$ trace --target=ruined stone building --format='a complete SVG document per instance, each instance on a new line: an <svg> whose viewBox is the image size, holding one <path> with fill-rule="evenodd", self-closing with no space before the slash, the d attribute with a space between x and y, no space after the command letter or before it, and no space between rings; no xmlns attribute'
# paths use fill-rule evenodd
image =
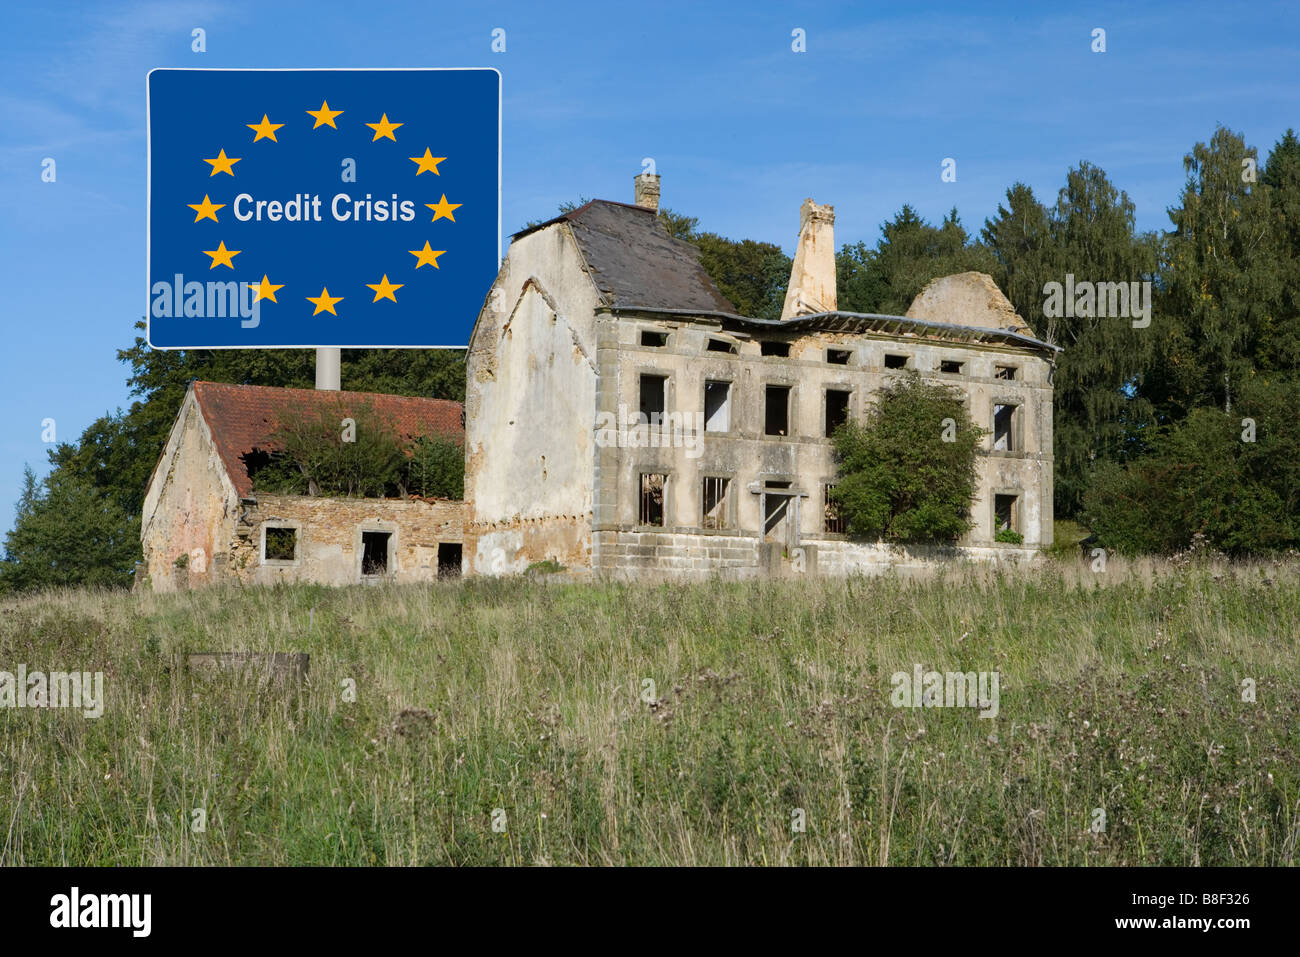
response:
<svg viewBox="0 0 1300 957"><path fill-rule="evenodd" d="M902 317L837 311L832 207L803 203L798 243L781 320L740 316L699 264L695 247L671 237L657 219L659 177L645 174L636 178L636 205L599 200L516 234L469 342L466 411L466 570L504 575L550 559L578 573L689 576L774 574L798 563L799 570L835 574L959 555L979 559L1028 557L1052 540L1052 376L1057 348L1039 340L988 276L976 272L946 277L928 285ZM884 381L904 368L963 390L973 419L990 433L979 457L973 529L952 549L911 549L851 540L827 498L837 475L830 433L846 417L863 418ZM1023 537L1022 545L995 542L997 529L1012 529Z"/></svg>
<svg viewBox="0 0 1300 957"><path fill-rule="evenodd" d="M364 393L319 391L195 382L189 388L147 489L142 518L143 563L136 577L160 592L231 580L262 584L289 581L341 584L384 581L429 581L441 575L460 574L464 503L446 500L339 498L268 494L254 489L250 468L276 449L275 434L287 415L325 413L342 418L363 408L403 439L437 435L463 440L462 406L459 402Z"/></svg>
<svg viewBox="0 0 1300 957"><path fill-rule="evenodd" d="M251 583L425 581L456 572L497 575L523 572L536 562L554 562L577 574L750 577L791 572L839 574L961 558L1026 559L1052 541L1052 375L1057 347L1039 340L987 275L967 273L934 280L902 316L856 314L837 310L832 207L804 201L788 292L779 321L741 316L710 280L692 245L672 238L658 220L658 176L637 176L635 205L599 200L516 234L475 326L467 353L467 403L382 395L193 383L147 490L142 521L144 561L138 577L161 591L233 579ZM837 478L831 433L842 421L864 418L881 386L905 368L962 390L975 423L989 431L980 458L972 528L954 548L905 547L850 539L828 496ZM338 412L359 401L380 412L397 435L449 435L465 443L465 502L274 495L254 490L250 469L271 451L284 414L327 407ZM1020 544L995 541L1001 528L1020 534Z"/></svg>

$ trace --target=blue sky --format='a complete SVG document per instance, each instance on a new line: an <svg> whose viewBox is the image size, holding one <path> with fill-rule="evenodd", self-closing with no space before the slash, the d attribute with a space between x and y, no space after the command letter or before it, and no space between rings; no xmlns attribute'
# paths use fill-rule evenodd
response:
<svg viewBox="0 0 1300 957"><path fill-rule="evenodd" d="M1052 201L1072 164L1093 161L1136 201L1140 229L1164 229L1183 182L1182 156L1223 122L1264 154L1289 126L1300 127L1300 16L1292 3L1097 3L1056 10L1049 4L493 3L212 2L42 3L9 7L0 49L0 255L6 346L0 353L4 392L0 431L0 529L10 524L24 462L47 471L41 421L55 418L59 440L73 440L95 417L130 403L116 350L130 344L144 310L142 273L145 238L145 74L153 67L294 67L495 66L503 75L503 229L507 233L581 195L629 201L643 157L655 158L665 206L699 217L702 227L730 236L775 242L792 252L802 198L835 204L837 242L875 241L882 223L908 202L934 222L955 205L969 231L977 230L1017 179ZM207 53L191 52L193 28L207 30ZM41 182L43 158L57 160L57 182ZM957 160L957 182L941 182L941 161ZM1091 52L1092 30L1106 29L1106 53ZM805 30L807 53L791 51L793 29ZM506 52L492 53L491 32L506 30Z"/></svg>

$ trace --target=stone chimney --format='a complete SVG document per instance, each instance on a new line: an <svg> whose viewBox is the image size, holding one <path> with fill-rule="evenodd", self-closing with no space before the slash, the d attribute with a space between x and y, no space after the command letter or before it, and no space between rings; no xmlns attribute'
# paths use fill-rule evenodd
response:
<svg viewBox="0 0 1300 957"><path fill-rule="evenodd" d="M788 319L803 315L837 310L835 249L833 236L834 208L830 205L817 205L810 197L801 205L799 238L781 318Z"/></svg>
<svg viewBox="0 0 1300 957"><path fill-rule="evenodd" d="M648 209L656 213L658 213L660 193L660 178L658 174L645 172L637 175L634 179L634 201L636 206Z"/></svg>

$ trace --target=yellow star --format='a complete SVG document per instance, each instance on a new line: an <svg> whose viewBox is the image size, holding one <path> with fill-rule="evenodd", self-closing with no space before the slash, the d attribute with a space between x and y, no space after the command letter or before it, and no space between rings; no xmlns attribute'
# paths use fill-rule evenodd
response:
<svg viewBox="0 0 1300 957"><path fill-rule="evenodd" d="M395 142L393 131L404 123L390 123L385 112L378 123L370 123L364 124L375 130L375 134L371 142L376 141L382 137L386 137Z"/></svg>
<svg viewBox="0 0 1300 957"><path fill-rule="evenodd" d="M314 316L325 311L337 316L334 306L337 302L342 301L343 297L331 297L327 288L323 287L320 297L304 297L309 301L315 304L316 307L312 315Z"/></svg>
<svg viewBox="0 0 1300 957"><path fill-rule="evenodd" d="M214 176L219 172L223 172L233 176L233 172L232 168L233 164L241 161L241 158L228 158L222 148L218 157L211 159L204 159L203 161L211 164L213 168L209 176Z"/></svg>
<svg viewBox="0 0 1300 957"><path fill-rule="evenodd" d="M451 212L465 204L452 204L448 203L444 192L438 204L424 204L435 213L432 221L436 221L441 218L447 218L454 222L456 222Z"/></svg>
<svg viewBox="0 0 1300 957"><path fill-rule="evenodd" d="M285 124L271 124L268 117L265 113L262 120L259 124L246 124L249 128L254 130L258 134L255 136L254 143L263 138L268 138L274 142L278 142L274 132Z"/></svg>
<svg viewBox="0 0 1300 957"><path fill-rule="evenodd" d="M217 250L209 251L204 251L204 255L209 255L213 260L209 268L214 268L219 264L224 265L233 270L233 266L232 257L238 255L242 251L236 250L227 250L224 245L224 241L221 241Z"/></svg>
<svg viewBox="0 0 1300 957"><path fill-rule="evenodd" d="M323 101L321 109L316 111L309 110L305 111L316 119L312 129L315 129L321 126L326 125L337 129L334 119L344 111L330 110L327 101Z"/></svg>
<svg viewBox="0 0 1300 957"><path fill-rule="evenodd" d="M437 257L445 253L445 251L433 251L427 240L422 250L409 250L410 254L417 256L417 263L415 268L417 269L426 264L432 265L436 268L440 268L437 262Z"/></svg>
<svg viewBox="0 0 1300 957"><path fill-rule="evenodd" d="M256 297L254 301L260 300L265 298L274 303L278 302L275 295L276 291L283 288L283 284L276 285L271 283L265 273L260 283L250 284L256 291Z"/></svg>
<svg viewBox="0 0 1300 957"><path fill-rule="evenodd" d="M215 213L226 204L213 204L210 200L206 193L203 202L199 204L185 204L196 211L194 223L206 218L219 223Z"/></svg>
<svg viewBox="0 0 1300 957"><path fill-rule="evenodd" d="M386 298L392 301L397 302L393 294L396 290L402 288L404 284L394 284L390 283L385 273L380 284L365 284L370 288L375 291L375 296L373 302L377 302L382 298Z"/></svg>
<svg viewBox="0 0 1300 957"><path fill-rule="evenodd" d="M426 148L425 154L421 157L410 157L411 161L418 164L417 176L426 171L431 171L436 175L440 175L436 164L445 161L446 157L432 157L430 149Z"/></svg>

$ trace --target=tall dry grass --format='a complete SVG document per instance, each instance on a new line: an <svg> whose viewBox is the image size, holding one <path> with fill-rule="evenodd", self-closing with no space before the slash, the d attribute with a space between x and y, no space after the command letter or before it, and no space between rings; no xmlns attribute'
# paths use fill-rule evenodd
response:
<svg viewBox="0 0 1300 957"><path fill-rule="evenodd" d="M31 864L1294 864L1300 827L1300 697L1297 661L1300 577L1295 566L1111 565L1103 576L1072 562L1012 574L957 568L916 580L893 578L750 583L566 584L527 579L394 587L223 589L176 595L59 591L2 604L0 669L105 671L107 710L97 721L74 712L0 709L0 863ZM1000 716L988 721L971 709L897 709L890 704L890 675L918 664L941 671L999 671ZM187 651L309 651L309 683L279 687L236 675L202 676L183 667ZM1256 702L1242 701L1242 680L1254 680ZM195 808L206 812L206 831L192 829ZM504 831L493 830L494 810L504 810Z"/></svg>

